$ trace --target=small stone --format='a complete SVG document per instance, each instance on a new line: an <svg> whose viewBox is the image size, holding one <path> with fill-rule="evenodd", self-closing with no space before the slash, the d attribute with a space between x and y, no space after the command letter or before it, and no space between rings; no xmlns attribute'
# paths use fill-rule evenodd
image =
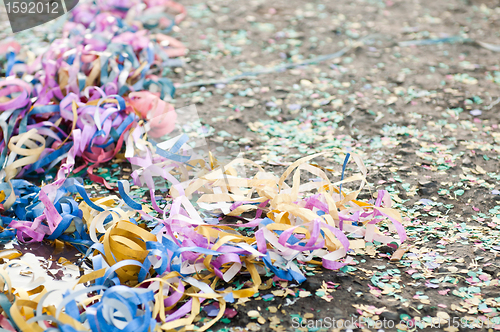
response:
<svg viewBox="0 0 500 332"><path fill-rule="evenodd" d="M380 252L385 253L392 253L397 250L396 249L392 247L385 245L381 246L376 249Z"/></svg>
<svg viewBox="0 0 500 332"><path fill-rule="evenodd" d="M435 191L434 187L435 188L437 188L437 183L433 181L423 181L419 182L420 185L418 189L419 189L419 192L420 196L428 196L432 195Z"/></svg>
<svg viewBox="0 0 500 332"><path fill-rule="evenodd" d="M491 275L495 275L495 274L497 270L494 266L485 266L487 267L483 267L482 270L487 273Z"/></svg>
<svg viewBox="0 0 500 332"><path fill-rule="evenodd" d="M321 288L321 281L313 279L312 276L310 281L309 278L301 285L302 287L309 291L315 291L320 288Z"/></svg>
<svg viewBox="0 0 500 332"><path fill-rule="evenodd" d="M414 151L413 151L409 149L399 149L397 152L397 154L402 155L407 155L414 154Z"/></svg>
<svg viewBox="0 0 500 332"><path fill-rule="evenodd" d="M437 187L437 183L433 181L419 181L419 183L421 186L428 187Z"/></svg>
<svg viewBox="0 0 500 332"><path fill-rule="evenodd" d="M397 76L395 80L397 84L398 83L404 83L404 82L406 78L406 76L404 72L400 72Z"/></svg>

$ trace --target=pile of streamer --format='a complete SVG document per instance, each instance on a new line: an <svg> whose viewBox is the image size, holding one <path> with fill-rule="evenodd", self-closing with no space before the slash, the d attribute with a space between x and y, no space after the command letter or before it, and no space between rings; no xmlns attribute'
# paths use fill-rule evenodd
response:
<svg viewBox="0 0 500 332"><path fill-rule="evenodd" d="M366 170L359 156L347 154L340 179L333 183L325 170L308 162L323 156L324 152L297 160L279 177L251 161L240 158L222 166L212 155L200 156L190 146L185 134L158 144L154 141L174 130L177 112L164 100L175 91L171 82L154 74L171 60L187 52L181 43L165 34L186 15L184 7L169 0L130 1L124 0L80 4L73 11L61 38L53 42L50 48L38 56L21 55L13 43L3 44L3 72L7 78L0 80L0 237L2 241L38 242L57 241L71 244L85 255L81 262L92 268L77 281L84 289L62 291L62 303L48 303L52 292L38 283L27 289L13 289L7 267L20 263L15 254L1 256L9 261L0 270L0 328L9 331L142 331L208 329L224 315L227 303L256 294L261 284L260 275L271 272L278 278L301 283L305 279L301 262L319 264L328 269L338 269L351 262L348 236L398 246L406 237L399 213L391 208L391 199L387 191L379 191L370 202L356 200L366 181ZM131 182L120 179L115 187L93 172L95 168L117 158L126 159L134 166L133 185L148 187L151 205L138 203L130 192ZM105 197L88 197L81 178L73 176L83 170L87 178L106 187L115 194ZM219 314L201 327L194 325L203 305L218 301ZM161 208L156 200L158 178L169 184L168 203ZM41 176L56 166L57 174L51 183L34 184ZM351 159L358 165L360 172L344 179L345 167ZM346 194L342 189L343 183L360 181L359 189ZM377 224L387 222L390 228L383 232ZM235 287L230 286L235 278L246 280ZM314 178L303 184L306 173Z"/></svg>

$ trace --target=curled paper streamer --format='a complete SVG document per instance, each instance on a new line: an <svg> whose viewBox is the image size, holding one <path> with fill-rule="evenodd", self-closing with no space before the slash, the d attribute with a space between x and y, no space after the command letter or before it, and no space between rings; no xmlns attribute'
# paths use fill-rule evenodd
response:
<svg viewBox="0 0 500 332"><path fill-rule="evenodd" d="M356 200L359 190L347 194L340 190L340 185L355 181L367 182L363 172L332 182L324 171L308 163L311 159L321 157L323 153L302 158L291 165L280 178L267 172L251 161L239 158L221 168L213 158L210 162L198 163L198 171L193 167L194 155L188 163L169 160L153 151L147 151L135 173L135 182L140 184L141 178L154 191L154 184L147 176L159 176L171 183L172 201L162 211L162 217L153 217L147 214L150 209L132 199L128 182L121 180L119 193L122 197L114 196L90 199L80 183L66 179L58 189L80 194L81 198L76 216L72 219L81 234L80 244L88 243L86 255L92 263L93 271L80 278L79 283L106 290L84 302L75 302L74 298L65 297L64 308L46 307L44 317L31 314L30 308L43 307L41 297L29 305L24 302L11 302L14 314L7 323L29 330L38 330L36 322L48 321L59 328L69 325L75 328L81 324L88 324L92 331L138 325L145 330L182 328L192 325L206 299L219 301L220 313L200 330L205 330L223 316L226 302L255 294L261 284L260 274L267 269L282 279L301 282L306 279L296 260L311 262L316 258L322 258L324 268L337 269L351 262L351 257L344 258L350 247L346 234L353 233L385 243L398 241L376 229L376 224L385 219L393 223L399 234L399 242L404 241L405 236L398 213L391 208L390 196L384 191L379 191L375 202L369 203ZM207 223L198 211L206 210L216 214L218 210L225 209L228 203L228 216L238 217L245 222L238 224ZM219 288L241 273L249 273L252 283L246 288L236 290ZM43 190L38 193L45 218L57 216L56 200L50 201ZM179 139L171 144L163 144L170 156L184 155L186 140ZM238 164L245 164L256 168L255 176L239 177L236 169ZM32 231L44 229L47 234L55 234L61 223L52 225L46 220L47 226L31 227ZM317 180L301 183L301 172L310 172ZM157 222L153 230L137 222L142 219ZM247 236L237 230L243 228L255 229L255 236ZM244 219L241 214L254 211L254 219ZM196 194L202 194L194 206L189 198ZM85 308L86 316L78 315L76 308ZM175 174L185 174L179 183ZM285 181L291 176L291 184Z"/></svg>
<svg viewBox="0 0 500 332"><path fill-rule="evenodd" d="M137 113L152 124L156 118L175 114L169 105L157 96L148 92L131 93L127 99L114 95L109 96L99 88L94 88L99 98L83 102L78 95L70 93L61 100L59 107L39 106L23 110L27 115L21 118L21 112L4 113L12 129L7 128L9 140L5 157L4 182L1 186L4 209L2 221L6 227L1 238L17 238L24 242L36 242L45 239L71 243L89 259L93 271L82 276L78 283L111 289L119 286L146 288L152 291L145 297L133 291L123 298L110 295L107 301L102 293L87 303L70 302L54 317L54 309L47 307L43 315L32 315L34 308L43 305L42 296L34 302L10 301L13 317L6 317L6 326L34 331L47 322L58 327L69 325L76 329L87 319L92 329L108 328L131 324L150 328L159 324L164 329L185 327L192 324L206 299L218 300L221 312L204 329L221 317L226 301L255 295L261 282L259 274L269 270L282 279L301 282L306 279L297 261L314 262L321 258L324 268L337 269L350 263L348 234L352 233L371 241L375 240L383 243L402 242L406 238L399 214L392 209L389 194L384 191L378 192L377 199L370 203L358 201L357 197L366 182L366 171L359 156L351 155L362 172L345 178L344 170L341 179L333 182L322 169L308 164L312 159L322 157L322 153L296 160L280 177L266 171L252 161L239 158L222 167L212 155L206 160L194 154L184 135L159 144L145 140L146 130L139 121ZM118 195L90 199L80 181L68 177L88 165L87 175L91 180L110 186L93 172L94 167L115 157L124 144L127 150L125 154L136 169L132 175L135 185L146 185L149 190L156 216L150 215L151 209L134 199L127 181L119 181ZM18 174L28 175L63 160L54 182L40 187L14 177ZM171 198L163 208L157 203L154 178L160 177L169 185ZM239 290L226 289L215 291L238 275L251 275L251 283ZM391 222L399 235L399 240L380 232L376 225L384 220ZM140 301L142 309L134 316L126 305L116 303L129 301ZM354 181L360 181L360 189L346 194L341 186ZM210 216L223 216L238 218L242 223L224 224ZM85 318L75 315L75 306L90 311ZM126 320L119 322L110 314L116 311L121 311ZM301 175L306 171L315 179L301 184ZM254 174L238 172L241 165L255 169ZM63 127L49 132L55 124L44 120L47 116ZM73 169L77 157L83 158L84 165ZM241 228L254 231L253 237L242 233ZM255 217L248 219L242 216L247 213L255 213ZM106 307L95 311L100 302ZM90 88L84 94L91 96ZM171 122L166 129L174 128ZM200 197L193 203L194 195Z"/></svg>
<svg viewBox="0 0 500 332"><path fill-rule="evenodd" d="M147 120L150 128L147 132L152 138L158 138L171 132L174 128L175 122L177 118L177 115L172 105L160 99L150 92L142 91L144 92L134 92L129 94L129 103L140 113L141 117Z"/></svg>
<svg viewBox="0 0 500 332"><path fill-rule="evenodd" d="M347 155L340 179L331 179L330 174L308 162L326 153L304 157L296 161L280 176L266 171L254 162L240 157L223 166L210 154L205 158L195 154L185 134L157 144L147 138L159 138L173 131L177 115L173 107L164 100L175 91L172 81L155 72L172 63L170 58L186 54L187 50L180 42L164 34L187 15L184 6L169 0L114 1L83 3L73 9L63 35L33 61L24 63L16 45L0 45L0 56L6 56L5 74L12 77L0 80L0 241L15 239L21 242L53 241L71 244L85 256L81 261L87 268L74 287L87 287L82 290L64 291L62 301L56 304L45 303L51 294L35 274L27 287L13 289L8 267L20 256L16 251L1 252L0 257L8 261L0 271L0 328L9 331L146 331L194 329L195 320L207 302L218 301L218 315L196 330L206 331L224 315L227 303L256 294L262 284L261 275L270 272L282 279L299 282L306 280L301 262L319 264L328 269L339 269L351 262L349 235L393 245L402 244L406 237L399 213L392 208L389 192L379 191L373 200L367 202L357 199L366 182L367 171L358 155ZM98 166L117 158L127 158L134 167L133 184L123 179L113 186L93 172ZM89 197L82 179L72 176L85 173L85 177L114 191L106 197ZM134 195L133 185L147 187L151 204L145 204ZM53 179L38 186L26 179L37 178L53 168L57 171ZM346 165L353 159L361 173L345 174ZM233 289L230 284L235 277L248 278L242 288ZM359 189L347 193L346 188L350 182L360 182ZM168 194L157 197L165 189L156 185L158 179L168 186ZM389 224L392 231L381 231L380 223ZM302 182L305 173L314 179ZM177 16L168 15L168 9L175 11ZM153 35L146 29L156 29Z"/></svg>
<svg viewBox="0 0 500 332"><path fill-rule="evenodd" d="M20 51L21 47L21 45L15 41L7 41L9 42L4 42L0 43L0 55L10 52L16 53Z"/></svg>

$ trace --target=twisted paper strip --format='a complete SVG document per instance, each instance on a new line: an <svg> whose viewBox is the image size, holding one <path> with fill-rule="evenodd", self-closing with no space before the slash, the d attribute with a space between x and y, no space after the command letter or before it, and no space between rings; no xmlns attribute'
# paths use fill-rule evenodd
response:
<svg viewBox="0 0 500 332"><path fill-rule="evenodd" d="M14 302L12 321L24 331L38 330L37 325L24 323L39 320L56 322L59 330L68 325L88 324L93 331L116 328L117 325L138 328L142 331L153 330L159 320L161 329L167 330L191 325L200 310L200 303L210 298L220 301L220 314L201 329L206 329L223 315L226 301L251 296L256 293L261 282L258 271L265 266L282 279L301 281L305 280L300 268L293 260L313 261L314 257L323 257L323 266L336 269L348 263L335 262L346 254L349 244L347 238L338 228L341 220L348 221L346 204L356 204L362 212L357 215L359 221L375 226L379 212L391 219L395 213L384 205L390 202L386 193L380 191L375 205L356 201L355 196L342 194L342 200L335 202L340 192L326 177L325 173L305 163L317 155L301 159L290 167L279 180L260 169L254 178L237 178L233 166L239 162L253 163L243 160L236 160L225 167L209 171L203 176L183 183L176 181L174 185L178 194L172 190L174 200L164 211L165 217L152 233L134 223L137 212L146 218L147 207L133 201L128 192L127 182L121 182L121 198L113 196L91 201L82 190L83 198L80 207L93 244L87 254L91 259L94 271L81 278L79 283L93 282L91 289L109 288L105 292L93 297L99 303L87 305L93 301L76 304L74 296L63 301L64 306L57 309L45 308L46 316L38 318L32 311L25 308L28 304L24 302L18 313ZM215 225L206 223L185 195L194 192L203 186L210 192L199 197L198 203L213 202L221 203L223 197L232 202L229 215L238 215L251 209L258 210L256 218L244 224ZM248 289L215 291L222 280L228 282L245 271L249 271L254 285ZM370 234L365 227L344 224L345 228L369 238L375 236L379 241L388 242L394 240L382 234ZM324 180L299 184L300 169L307 169ZM159 175L167 166L152 165L136 171L138 180L156 168ZM239 234L235 227L259 227L254 238ZM105 312L119 311L126 321L113 320L111 315L98 315ZM301 192L320 188L321 193L300 199ZM129 309L142 303L144 307L138 316ZM285 178L293 173L293 187L286 186ZM342 183L364 179L362 175L344 179ZM87 316L76 315L77 307L86 308ZM267 210L268 218L259 218L263 210ZM138 291L128 288L119 285L138 286ZM30 307L44 303L38 298ZM227 193L213 194L223 188L227 189ZM60 317L63 313L67 314L65 323ZM258 192L258 196L249 195L252 191ZM245 186L251 189L244 193ZM402 232L400 240L405 240Z"/></svg>
<svg viewBox="0 0 500 332"><path fill-rule="evenodd" d="M5 52L7 59L7 65L5 69L5 76L17 76L34 85L34 95L38 97L34 105L48 105L52 99L62 100L70 92L92 100L100 97L100 92L104 91L108 95L116 94L123 95L130 91L141 91L155 85L159 87L162 100L166 95L173 95L174 89L170 80L161 77L162 69L178 62L172 62L172 58L185 55L187 50L178 40L164 34L171 30L174 24L179 23L186 15L185 7L170 0L140 2L136 0L131 1L82 2L70 12L70 21L64 25L62 38L53 41L48 50L33 59L20 51L20 47L13 47L12 43L3 45L0 56ZM85 88L98 86L103 90L92 88L91 94L84 95ZM179 13L174 17L167 13L172 10Z"/></svg>
<svg viewBox="0 0 500 332"><path fill-rule="evenodd" d="M86 167L89 178L110 188L102 178L93 174L93 169L102 163L109 161L119 152L123 145L127 145L133 150L134 141L139 140L147 130L151 130L154 138L172 131L176 115L173 107L153 94L141 91L139 102L135 100L128 106L122 97L105 95L101 99L82 103L76 95L71 93L63 99L59 105L36 106L24 110L6 111L0 114L5 121L0 122L2 126L3 138L0 142L0 147L4 147L0 156L0 171L3 167L4 176L0 176L7 184L16 176L32 177L44 172L44 168L51 168L72 153L71 161L73 166L75 157L81 157L85 163L74 171L78 171ZM9 192L8 198L4 205L8 209L13 203L13 188L6 188ZM23 87L21 80L9 80L9 87ZM152 124L138 119L151 120ZM21 90L27 94L27 90ZM48 118L52 121L44 120Z"/></svg>

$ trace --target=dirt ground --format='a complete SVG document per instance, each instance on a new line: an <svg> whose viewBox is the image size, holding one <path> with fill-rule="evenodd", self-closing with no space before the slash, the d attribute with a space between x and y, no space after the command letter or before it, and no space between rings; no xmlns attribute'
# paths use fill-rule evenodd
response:
<svg viewBox="0 0 500 332"><path fill-rule="evenodd" d="M320 151L332 151L331 157L318 160L318 164L339 170L346 151L361 154L368 168L371 190L388 189L405 219L410 250L401 261L391 263L389 259L394 249L387 246L368 246L352 251L356 263L340 272L311 267L307 282L301 285L275 281L274 286L249 301L233 304L236 315L219 323L214 329L283 330L319 330L310 322L321 318L326 327L329 318L358 321L362 315L367 330L378 330L371 322L384 319L396 324L381 326L385 330L437 330L500 329L497 309L500 305L498 256L500 233L499 179L498 163L500 148L499 114L500 80L499 54L480 46L477 42L500 44L500 9L498 1L359 0L355 1L182 1L189 9L189 17L175 34L191 49L185 67L174 69L168 77L180 84L230 77L241 73L309 59L336 52L347 46L353 46L344 56L319 63L221 84L179 88L174 101L177 108L195 104L202 121L211 128L210 145L223 155L236 155L239 151L277 172L299 156ZM440 43L426 43L421 40L449 38Z"/></svg>

